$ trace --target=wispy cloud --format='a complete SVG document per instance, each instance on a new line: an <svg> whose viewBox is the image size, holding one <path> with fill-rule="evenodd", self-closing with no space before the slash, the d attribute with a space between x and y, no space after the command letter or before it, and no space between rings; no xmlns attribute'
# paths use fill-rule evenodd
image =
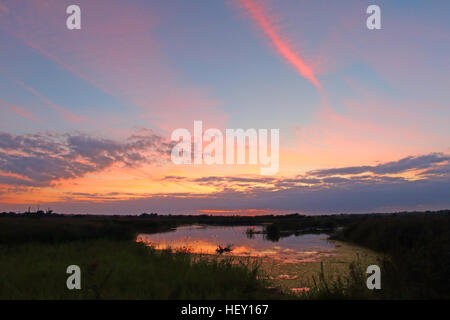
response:
<svg viewBox="0 0 450 320"><path fill-rule="evenodd" d="M29 120L30 120L41 123L41 121L36 118L31 112L20 107L10 104L7 102L0 99L0 104L4 105L15 113Z"/></svg>
<svg viewBox="0 0 450 320"><path fill-rule="evenodd" d="M315 86L319 89L321 89L321 85L316 76L313 70L297 52L293 49L288 40L284 38L281 34L279 26L276 25L274 17L269 14L268 10L261 1L247 0L237 0L240 5L248 14L259 29L270 39L271 43L282 57L291 65L292 65L299 74L310 81Z"/></svg>
<svg viewBox="0 0 450 320"><path fill-rule="evenodd" d="M84 122L88 120L78 116L62 107L56 104L43 95L33 88L27 85L20 81L17 81L18 84L38 98L44 103L48 106L56 110L66 121L74 123Z"/></svg>

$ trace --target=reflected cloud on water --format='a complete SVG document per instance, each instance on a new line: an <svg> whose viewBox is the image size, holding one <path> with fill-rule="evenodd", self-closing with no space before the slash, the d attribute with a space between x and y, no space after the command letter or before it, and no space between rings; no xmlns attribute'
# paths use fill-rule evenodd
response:
<svg viewBox="0 0 450 320"><path fill-rule="evenodd" d="M230 246L231 250L230 255L239 256L268 257L286 262L304 262L315 261L318 255L331 254L335 246L327 240L327 234L312 234L292 235L278 239L277 242L268 241L263 233L261 235L262 226L254 226L250 227L246 226L214 226L192 225L179 227L173 231L169 232L150 234L139 234L136 241L145 243L157 249L182 249L192 253L205 254L217 254L217 250L219 246L223 247ZM248 233L249 228L254 232Z"/></svg>

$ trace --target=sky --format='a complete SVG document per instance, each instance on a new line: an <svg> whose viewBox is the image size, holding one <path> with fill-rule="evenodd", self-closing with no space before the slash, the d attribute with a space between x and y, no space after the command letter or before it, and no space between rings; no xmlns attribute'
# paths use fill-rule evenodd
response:
<svg viewBox="0 0 450 320"><path fill-rule="evenodd" d="M66 213L137 214L143 213L270 214L299 212L304 214L378 212L445 209L450 207L450 25L448 1L339 1L267 0L182 1L56 0L0 0L0 211L23 211L29 208L47 208ZM260 175L260 164L174 164L170 157L175 143L170 134L179 127L193 132L195 120L203 121L203 129L279 129L279 171L272 175ZM381 10L381 30L369 30L366 26L367 6L377 4ZM66 7L75 3L81 8L81 30L68 30Z"/></svg>

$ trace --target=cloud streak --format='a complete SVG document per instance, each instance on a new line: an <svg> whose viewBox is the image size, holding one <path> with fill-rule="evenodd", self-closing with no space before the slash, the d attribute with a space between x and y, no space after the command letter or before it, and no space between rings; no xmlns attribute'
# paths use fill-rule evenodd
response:
<svg viewBox="0 0 450 320"><path fill-rule="evenodd" d="M41 123L41 121L39 120L29 111L17 106L9 104L9 103L0 99L0 104L4 105L15 113L29 120L35 121L36 122Z"/></svg>
<svg viewBox="0 0 450 320"><path fill-rule="evenodd" d="M38 92L38 91L31 87L26 85L22 82L21 81L17 81L18 84L25 89L41 100L44 103L48 106L54 109L67 121L73 123L85 122L87 120L83 118L78 116L62 107L56 104Z"/></svg>
<svg viewBox="0 0 450 320"><path fill-rule="evenodd" d="M289 45L289 41L284 38L280 33L279 30L274 21L275 20L268 12L261 2L257 2L253 0L236 0L240 5L250 16L257 27L268 37L278 53L291 65L292 65L299 74L311 82L316 88L321 89L322 87L315 75L313 70L295 50Z"/></svg>

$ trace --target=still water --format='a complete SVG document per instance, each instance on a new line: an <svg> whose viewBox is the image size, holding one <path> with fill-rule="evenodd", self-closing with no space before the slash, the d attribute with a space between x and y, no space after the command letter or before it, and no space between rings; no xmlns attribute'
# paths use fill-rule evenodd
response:
<svg viewBox="0 0 450 320"><path fill-rule="evenodd" d="M231 227L215 226L192 225L179 227L173 231L153 234L139 234L136 241L147 243L156 249L165 249L169 247L173 249L184 248L193 253L212 254L217 254L216 250L219 245L223 247L231 245L231 255L244 256L268 257L286 262L303 262L314 261L318 255L330 254L335 247L331 242L327 241L327 234L305 234L297 236L293 235L281 238L275 242L269 240L262 234L255 233L250 235L246 232L249 226L235 226ZM250 227L256 232L261 231L261 226Z"/></svg>

